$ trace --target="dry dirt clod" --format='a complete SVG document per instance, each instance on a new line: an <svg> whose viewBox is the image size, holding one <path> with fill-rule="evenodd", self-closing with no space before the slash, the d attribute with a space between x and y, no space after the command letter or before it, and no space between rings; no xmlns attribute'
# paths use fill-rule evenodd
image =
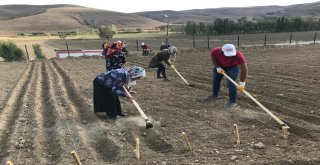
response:
<svg viewBox="0 0 320 165"><path fill-rule="evenodd" d="M254 144L254 148L257 149L264 149L265 147L265 145L261 142L257 142L259 143Z"/></svg>
<svg viewBox="0 0 320 165"><path fill-rule="evenodd" d="M162 161L161 164L162 165L166 165L166 161Z"/></svg>

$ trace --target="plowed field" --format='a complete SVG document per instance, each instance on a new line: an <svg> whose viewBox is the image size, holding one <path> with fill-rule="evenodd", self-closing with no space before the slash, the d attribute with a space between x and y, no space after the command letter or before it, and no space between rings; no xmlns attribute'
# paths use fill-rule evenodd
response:
<svg viewBox="0 0 320 165"><path fill-rule="evenodd" d="M320 48L315 46L248 50L242 50L248 62L249 75L246 87L248 92L290 127L289 139L283 139L280 125L251 100L243 94L239 94L238 102L239 106L233 109L226 109L224 105L227 98L226 83L222 84L222 93L223 99L208 101L202 100L211 93L212 69L208 51L203 52L195 51L181 52L172 62L188 82L195 85L195 87L186 86L180 77L171 70L167 70L170 81L165 81L156 78L156 70L147 68L147 77L139 82L133 89L138 92L133 95L140 106L154 124L154 128L146 130L144 121L140 118L138 112L132 103L124 99L121 100L123 111L130 115L115 121L106 118L104 114L95 115L93 111L92 98L92 82L96 75L104 71L104 59L98 57L39 61L32 61L28 63L0 63L0 118L0 162L4 163L9 160L16 164L34 165L39 164L76 164L70 153L75 150L82 164L163 164L296 164L313 165L320 164L320 65ZM128 56L127 67L134 65L146 67L151 57L133 53ZM234 124L238 124L241 142L238 146L235 140L233 130ZM140 138L140 148L141 156L140 160L136 160L135 149L136 138ZM192 152L188 148L182 132L186 133ZM256 145L260 142L262 146Z"/></svg>

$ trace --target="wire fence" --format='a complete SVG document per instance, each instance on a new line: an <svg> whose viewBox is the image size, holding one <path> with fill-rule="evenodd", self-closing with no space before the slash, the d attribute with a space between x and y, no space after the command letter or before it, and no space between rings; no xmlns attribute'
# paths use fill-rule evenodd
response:
<svg viewBox="0 0 320 165"><path fill-rule="evenodd" d="M314 43L315 44L320 42L317 38L317 34L320 32L297 32L295 33L280 33L258 34L253 34L231 35L207 36L174 36L168 38L168 43L174 45L180 49L210 49L214 47L220 46L226 43L231 43L239 47L239 48L244 47L262 46L263 47L273 46L292 45L305 45ZM136 40L135 46L132 45L133 50L136 46L136 50L139 50L137 44L142 42L147 43L151 47L157 49L161 46L162 42L165 44L166 38L159 38L155 39L144 39ZM129 46L135 42L129 41L130 44L126 44Z"/></svg>
<svg viewBox="0 0 320 165"><path fill-rule="evenodd" d="M176 46L181 49L192 49L205 48L210 49L213 47L220 46L226 43L231 43L240 47L261 46L276 45L276 44L280 45L301 44L320 43L320 42L317 38L317 34L320 32L298 32L294 33L279 33L257 34L228 35L210 36L168 36L168 43ZM162 44L166 42L166 37L162 37L160 38L154 38L130 39L115 38L114 40L120 40L125 41L126 45L130 50L134 50L141 51L140 44L143 42L149 45L153 49L157 50Z"/></svg>
<svg viewBox="0 0 320 165"><path fill-rule="evenodd" d="M174 34L168 36L168 43L175 46L180 50L201 49L209 50L214 47L221 46L226 43L230 43L236 45L239 49L244 48L258 47L267 48L281 46L302 46L311 44L320 45L319 35L320 31L311 31L309 32L281 33L255 34L227 35L205 36L200 36L172 35ZM139 38L135 39L131 38L115 38L106 40L104 39L52 39L44 42L46 50L42 51L46 54L46 57L49 53L49 57L56 57L56 51L59 50L98 50L102 51L102 46L103 42L114 42L120 40L124 42L129 53L132 52L143 52L140 46L142 42L146 43L151 50L158 51L161 45L165 43L167 38L165 37L158 37L156 38ZM26 54L29 56L29 54L33 54L33 50L31 49L30 42L29 45L25 45ZM29 49L27 50L27 46Z"/></svg>

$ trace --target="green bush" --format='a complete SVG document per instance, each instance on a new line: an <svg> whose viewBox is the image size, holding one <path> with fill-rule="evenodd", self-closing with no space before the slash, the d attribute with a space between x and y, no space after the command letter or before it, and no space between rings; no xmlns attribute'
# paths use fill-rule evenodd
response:
<svg viewBox="0 0 320 165"><path fill-rule="evenodd" d="M0 42L0 58L1 56L4 60L5 61L17 61L24 60L25 58L23 50L17 46L14 42L10 41L6 42Z"/></svg>
<svg viewBox="0 0 320 165"><path fill-rule="evenodd" d="M45 59L45 56L44 56L40 45L38 44L34 44L36 45L32 45L35 55L37 59Z"/></svg>

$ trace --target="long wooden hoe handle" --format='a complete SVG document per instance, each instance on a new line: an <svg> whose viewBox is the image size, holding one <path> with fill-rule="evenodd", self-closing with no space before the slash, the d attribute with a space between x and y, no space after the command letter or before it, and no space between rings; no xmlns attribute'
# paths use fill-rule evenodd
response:
<svg viewBox="0 0 320 165"><path fill-rule="evenodd" d="M269 110L265 107L258 101L253 97L245 90L243 91L245 95L246 95L251 99L259 106L274 119L282 126L285 126L289 128L289 127L276 116ZM223 73L224 76L231 81L234 85L238 86L238 84L227 75L228 74Z"/></svg>
<svg viewBox="0 0 320 165"><path fill-rule="evenodd" d="M177 68L173 68L173 69L178 75L178 77L179 75L181 79L189 86L190 85L183 77L176 69Z"/></svg>
<svg viewBox="0 0 320 165"><path fill-rule="evenodd" d="M141 115L141 116L144 120L148 120L148 118L138 104L133 98L132 101L134 105L137 109ZM132 97L130 93L128 91L124 86L122 86L127 95L131 96Z"/></svg>

